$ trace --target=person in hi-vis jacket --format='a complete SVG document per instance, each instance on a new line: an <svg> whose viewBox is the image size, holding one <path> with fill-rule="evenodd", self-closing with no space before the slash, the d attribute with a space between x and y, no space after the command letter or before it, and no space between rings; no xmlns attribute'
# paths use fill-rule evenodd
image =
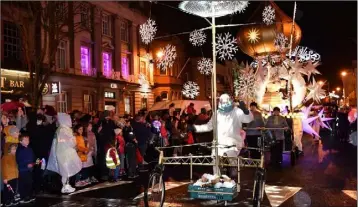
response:
<svg viewBox="0 0 358 207"><path fill-rule="evenodd" d="M242 127L242 123L249 123L253 120L253 116L251 112L247 108L244 102L239 102L239 107L235 107L234 102L228 94L224 94L220 96L218 105L217 116L217 126L218 146L219 144L218 153L219 156L224 156L224 154L230 157L236 157L238 156L243 144L242 139L240 133ZM207 124L199 125L194 125L195 131L199 133L207 132L213 130L212 117ZM212 150L212 155L215 155L215 147ZM214 168L214 174L217 174L215 167ZM228 147L225 146L232 146Z"/></svg>

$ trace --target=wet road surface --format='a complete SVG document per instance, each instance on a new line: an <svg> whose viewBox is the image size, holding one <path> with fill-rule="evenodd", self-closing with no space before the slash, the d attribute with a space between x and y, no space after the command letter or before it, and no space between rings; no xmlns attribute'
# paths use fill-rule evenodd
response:
<svg viewBox="0 0 358 207"><path fill-rule="evenodd" d="M356 196L357 180L357 153L356 148L348 144L341 143L328 136L324 137L319 144L314 144L311 137L305 136L303 140L304 148L304 156L300 157L295 166L291 166L289 159L290 155L284 155L284 163L281 169L274 168L267 166L266 190L263 206L298 207L304 206L321 207L326 207L357 206ZM70 195L62 196L59 194L44 194L38 195L36 202L31 206L42 207L63 207L77 206L90 207L95 206L99 207L110 206L143 206L143 201L139 199L134 200L134 198L139 197L143 190L143 185L146 181L149 173L143 172L140 177L133 181L122 181L116 184L108 183L102 183L82 190ZM223 203L217 203L216 201L198 200L193 200L189 198L187 191L187 184L189 180L189 168L185 166L166 166L165 175L167 181L166 200L165 206L177 207L212 206L223 206ZM253 181L255 169L242 168L241 173L241 191L238 196L234 201L229 203L229 206L252 206L252 198ZM195 179L205 172L211 172L212 167L194 167L194 175Z"/></svg>

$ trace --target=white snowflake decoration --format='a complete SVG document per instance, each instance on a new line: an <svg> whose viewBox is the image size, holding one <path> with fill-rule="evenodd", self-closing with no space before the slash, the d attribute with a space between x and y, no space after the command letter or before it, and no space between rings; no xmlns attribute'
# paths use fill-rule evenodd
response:
<svg viewBox="0 0 358 207"><path fill-rule="evenodd" d="M256 90L255 83L256 85L256 80L255 75L253 70L251 68L251 70L247 72L241 70L239 75L238 79L234 81L235 95L242 98L247 99L253 99L255 98Z"/></svg>
<svg viewBox="0 0 358 207"><path fill-rule="evenodd" d="M274 43L274 45L279 52L283 52L288 46L288 38L282 33L278 33L276 36Z"/></svg>
<svg viewBox="0 0 358 207"><path fill-rule="evenodd" d="M275 17L275 12L274 8L270 5L269 5L265 7L262 14L263 21L266 25L270 25L274 23Z"/></svg>
<svg viewBox="0 0 358 207"><path fill-rule="evenodd" d="M308 87L309 92L310 91L306 98L306 100L308 100L312 99L317 102L320 103L320 99L325 97L325 90L323 89L322 88L323 85L317 83L313 77L312 84L311 83Z"/></svg>
<svg viewBox="0 0 358 207"><path fill-rule="evenodd" d="M155 35L157 31L156 25L155 21L149 18L145 24L140 25L139 31L141 36L142 41L144 44L148 44L153 40Z"/></svg>
<svg viewBox="0 0 358 207"><path fill-rule="evenodd" d="M230 33L226 33L223 37L222 34L218 34L217 39L216 53L220 54L219 55L219 59L221 60L225 60L226 58L226 57L230 60L234 57L234 53L239 50L236 44L236 40L233 36L231 40L231 35Z"/></svg>
<svg viewBox="0 0 358 207"><path fill-rule="evenodd" d="M206 41L206 37L205 33L201 30L194 30L194 31L190 33L189 41L195 46L202 46Z"/></svg>
<svg viewBox="0 0 358 207"><path fill-rule="evenodd" d="M212 71L213 65L212 60L209 58L201 58L198 62L198 63L197 67L200 73L206 75L210 75Z"/></svg>
<svg viewBox="0 0 358 207"><path fill-rule="evenodd" d="M161 48L162 56L157 58L158 67L163 71L164 71L168 68L171 68L173 65L176 58L176 47L171 45L172 44L167 44L165 48Z"/></svg>
<svg viewBox="0 0 358 207"><path fill-rule="evenodd" d="M199 90L200 90L199 86L196 82L190 81L186 81L188 82L184 83L183 87L182 92L183 95L188 98L193 99L199 95Z"/></svg>

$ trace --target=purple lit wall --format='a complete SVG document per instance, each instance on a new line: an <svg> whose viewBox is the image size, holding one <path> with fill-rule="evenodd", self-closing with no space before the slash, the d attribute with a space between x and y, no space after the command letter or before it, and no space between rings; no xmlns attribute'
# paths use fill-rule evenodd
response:
<svg viewBox="0 0 358 207"><path fill-rule="evenodd" d="M129 62L128 57L122 57L121 65L122 71L122 75L124 78L128 78L129 74Z"/></svg>
<svg viewBox="0 0 358 207"><path fill-rule="evenodd" d="M109 77L111 74L111 55L109 53L105 52L101 53L103 54L103 75L107 77Z"/></svg>
<svg viewBox="0 0 358 207"><path fill-rule="evenodd" d="M89 48L82 46L81 47L81 68L82 74L84 74L89 75L90 71L90 59Z"/></svg>

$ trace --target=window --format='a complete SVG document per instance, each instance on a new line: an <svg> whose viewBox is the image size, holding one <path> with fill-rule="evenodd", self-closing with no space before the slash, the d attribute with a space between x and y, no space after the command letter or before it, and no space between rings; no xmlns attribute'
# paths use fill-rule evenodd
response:
<svg viewBox="0 0 358 207"><path fill-rule="evenodd" d="M56 9L57 19L55 20L64 21L67 15L67 6L65 2L58 2L58 4L56 4Z"/></svg>
<svg viewBox="0 0 358 207"><path fill-rule="evenodd" d="M146 77L147 73L146 62L144 61L140 61L140 73L144 74Z"/></svg>
<svg viewBox="0 0 358 207"><path fill-rule="evenodd" d="M20 32L16 24L10 22L4 21L3 20L4 34L3 32L4 50L4 57L7 58L13 58L17 60L21 59L20 58L21 52L21 43Z"/></svg>
<svg viewBox="0 0 358 207"><path fill-rule="evenodd" d="M167 70L163 70L159 68L160 74L161 75L167 75Z"/></svg>
<svg viewBox="0 0 358 207"><path fill-rule="evenodd" d="M67 113L68 100L67 93L63 91L63 92L58 95L57 107L57 111L63 113Z"/></svg>
<svg viewBox="0 0 358 207"><path fill-rule="evenodd" d="M102 34L104 35L111 36L111 25L112 27L111 22L112 24L111 20L111 16L109 15L103 15L102 22Z"/></svg>
<svg viewBox="0 0 358 207"><path fill-rule="evenodd" d="M102 54L103 58L103 75L107 77L110 77L111 75L111 54L107 52L103 52Z"/></svg>
<svg viewBox="0 0 358 207"><path fill-rule="evenodd" d="M66 49L67 43L64 41L60 41L58 47L57 46L56 60L56 64L58 69L65 69L66 67Z"/></svg>
<svg viewBox="0 0 358 207"><path fill-rule="evenodd" d="M115 93L113 92L105 92L104 95L105 98L114 99L115 99Z"/></svg>
<svg viewBox="0 0 358 207"><path fill-rule="evenodd" d="M129 31L128 24L126 21L121 21L120 30L121 40L126 42L130 41L128 39L129 34L128 36Z"/></svg>
<svg viewBox="0 0 358 207"><path fill-rule="evenodd" d="M91 95L88 94L84 94L84 112L87 113L93 112L92 111L92 99Z"/></svg>
<svg viewBox="0 0 358 207"><path fill-rule="evenodd" d="M123 78L127 79L129 76L129 69L130 71L129 63L129 59L127 54L122 54L121 67L122 74Z"/></svg>
<svg viewBox="0 0 358 207"><path fill-rule="evenodd" d="M80 10L81 20L81 26L89 29L90 27L90 10L88 6L89 5L82 5Z"/></svg>
<svg viewBox="0 0 358 207"><path fill-rule="evenodd" d="M161 93L161 96L162 100L168 100L168 93L169 92L165 91Z"/></svg>
<svg viewBox="0 0 358 207"><path fill-rule="evenodd" d="M141 109L147 109L147 98L142 98L141 101Z"/></svg>
<svg viewBox="0 0 358 207"><path fill-rule="evenodd" d="M82 74L89 75L90 73L90 49L88 47L82 46L81 47L81 68Z"/></svg>
<svg viewBox="0 0 358 207"><path fill-rule="evenodd" d="M125 112L126 114L130 114L131 110L129 109L131 108L130 101L130 97L125 97L124 101L125 105Z"/></svg>

